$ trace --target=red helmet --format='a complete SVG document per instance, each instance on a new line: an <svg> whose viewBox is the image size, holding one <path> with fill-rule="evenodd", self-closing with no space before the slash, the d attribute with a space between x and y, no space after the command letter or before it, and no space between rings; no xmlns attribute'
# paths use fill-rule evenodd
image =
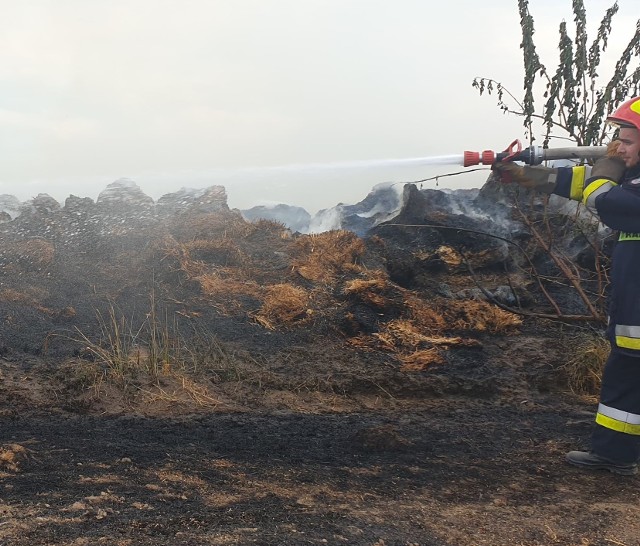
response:
<svg viewBox="0 0 640 546"><path fill-rule="evenodd" d="M612 114L607 118L607 122L623 127L634 127L640 131L640 97L635 97L625 102Z"/></svg>

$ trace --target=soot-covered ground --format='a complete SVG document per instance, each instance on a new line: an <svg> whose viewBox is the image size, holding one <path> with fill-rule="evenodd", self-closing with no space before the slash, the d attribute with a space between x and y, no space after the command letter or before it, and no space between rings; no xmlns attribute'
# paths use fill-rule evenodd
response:
<svg viewBox="0 0 640 546"><path fill-rule="evenodd" d="M483 297L478 285L510 305L525 305L528 313L550 312L527 268L536 266L554 300L572 317L584 312L575 294L534 248L528 265L501 239L486 236L497 217L488 215L484 225L447 212L447 197L435 191L427 200L414 186L405 192L405 206L396 219L361 238L346 230L301 236L272 221L250 224L228 208L219 189L189 210L160 214L145 199L130 207L73 199L60 209L44 198L19 217L0 225L0 546L287 545L318 544L460 546L630 546L640 544L639 478L580 472L562 462L565 451L587 447L596 399L588 380L577 387L569 356L592 342L598 325L583 320L579 328L511 313ZM524 249L531 240L515 227L509 235ZM576 264L589 263L589 254L576 254Z"/></svg>
<svg viewBox="0 0 640 546"><path fill-rule="evenodd" d="M552 396L506 404L496 400L480 401L454 397L368 409L322 413L286 410L235 413L217 412L182 417L125 415L112 416L17 412L4 415L1 437L4 448L0 508L0 543L10 545L116 545L329 544L459 546L564 545L638 545L639 480L598 473L586 474L562 463L564 451L586 443L591 424L590 405Z"/></svg>

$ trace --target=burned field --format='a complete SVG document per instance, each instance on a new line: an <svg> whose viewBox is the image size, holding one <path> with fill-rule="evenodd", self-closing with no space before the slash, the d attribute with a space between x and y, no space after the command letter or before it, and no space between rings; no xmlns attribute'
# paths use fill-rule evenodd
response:
<svg viewBox="0 0 640 546"><path fill-rule="evenodd" d="M576 289L553 273L558 264L530 245L534 239L506 206L482 211L482 204L502 201L499 191L487 187L476 199L474 213L452 212L450 196L406 186L402 210L361 237L344 230L302 236L273 221L248 222L227 207L223 189L215 187L191 202L166 197L155 203L132 188L113 188L96 201L70 197L63 207L41 196L16 218L0 223L0 410L3 422L0 445L0 544L35 545L365 544L370 545L638 545L638 479L581 473L563 464L564 451L587 446L597 385L598 346L597 321L551 321L533 316L559 314L576 318L589 313L579 291L593 292L597 278L587 275ZM573 232L571 260L587 271L594 254Z"/></svg>

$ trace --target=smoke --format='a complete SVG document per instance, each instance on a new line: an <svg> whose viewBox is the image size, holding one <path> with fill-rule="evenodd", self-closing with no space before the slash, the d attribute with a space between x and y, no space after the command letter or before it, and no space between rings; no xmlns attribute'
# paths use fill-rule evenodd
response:
<svg viewBox="0 0 640 546"><path fill-rule="evenodd" d="M344 217L344 208L341 204L330 209L319 211L312 219L309 226L308 233L320 233L328 231L342 229Z"/></svg>
<svg viewBox="0 0 640 546"><path fill-rule="evenodd" d="M12 219L14 219L20 214L21 210L21 203L15 196L6 194L2 194L0 197L0 215L3 213L7 215Z"/></svg>

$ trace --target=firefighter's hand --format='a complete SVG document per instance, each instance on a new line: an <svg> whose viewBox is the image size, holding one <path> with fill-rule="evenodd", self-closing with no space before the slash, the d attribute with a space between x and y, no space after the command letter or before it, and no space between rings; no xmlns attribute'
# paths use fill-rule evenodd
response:
<svg viewBox="0 0 640 546"><path fill-rule="evenodd" d="M549 194L553 192L556 186L557 169L540 166L521 166L512 162L498 162L493 165L492 169L501 180L505 182L513 182L525 188Z"/></svg>
<svg viewBox="0 0 640 546"><path fill-rule="evenodd" d="M607 152L606 156L596 161L590 173L590 177L604 178L612 181L618 183L621 179L624 173L626 167L623 159L620 158L618 154L618 149L619 141L615 140L610 143L607 147Z"/></svg>

